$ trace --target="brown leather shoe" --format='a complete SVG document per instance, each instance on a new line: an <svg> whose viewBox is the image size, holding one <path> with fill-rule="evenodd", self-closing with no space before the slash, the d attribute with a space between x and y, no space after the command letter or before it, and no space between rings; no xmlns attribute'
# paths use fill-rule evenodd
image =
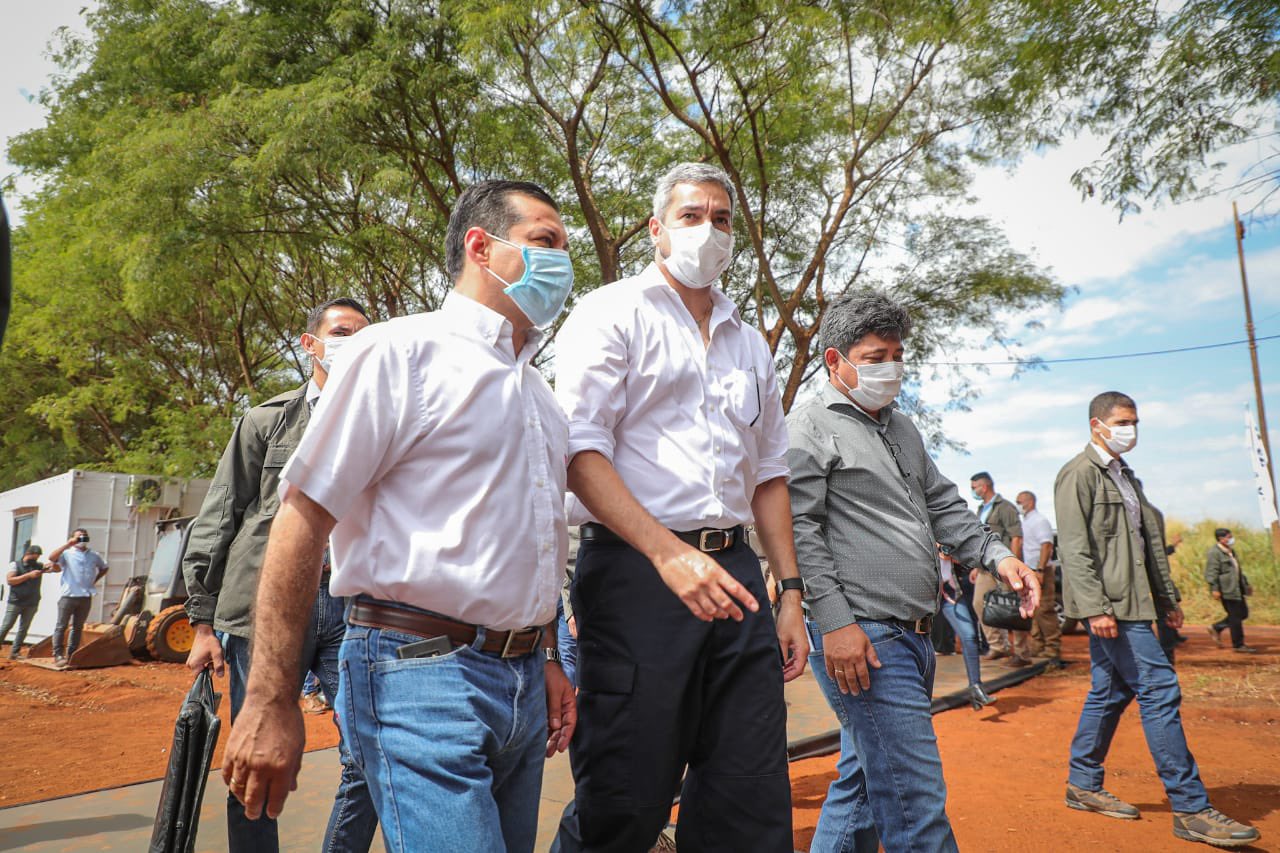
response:
<svg viewBox="0 0 1280 853"><path fill-rule="evenodd" d="M1140 811L1135 807L1121 800L1105 790L1089 791L1068 783L1066 791L1065 802L1067 806L1073 809L1098 813L1113 818L1128 820L1138 820Z"/></svg>
<svg viewBox="0 0 1280 853"><path fill-rule="evenodd" d="M1223 848L1233 848L1248 845L1260 839L1261 833L1254 827L1235 821L1211 806L1197 813L1173 813L1173 834L1180 839L1196 841Z"/></svg>
<svg viewBox="0 0 1280 853"><path fill-rule="evenodd" d="M1011 656L1009 651L994 648L981 655L982 660L992 661Z"/></svg>

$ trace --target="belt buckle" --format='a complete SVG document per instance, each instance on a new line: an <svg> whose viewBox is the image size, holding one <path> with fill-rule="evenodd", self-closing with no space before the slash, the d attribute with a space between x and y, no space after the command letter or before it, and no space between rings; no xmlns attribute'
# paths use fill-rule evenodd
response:
<svg viewBox="0 0 1280 853"><path fill-rule="evenodd" d="M704 552L709 552L725 550L730 544L730 536L727 531L714 529L708 529L700 531L699 546L700 550ZM709 542L709 538L718 533L720 537L720 543L718 547L712 548Z"/></svg>
<svg viewBox="0 0 1280 853"><path fill-rule="evenodd" d="M931 628L932 616L927 616L919 619L915 620L913 629L915 634L922 635L931 634Z"/></svg>
<svg viewBox="0 0 1280 853"><path fill-rule="evenodd" d="M512 654L511 649L516 640L518 635L522 635L526 632L522 630L510 630L502 649L501 658L506 659L514 657L519 657L531 653L541 639L542 633L541 627L534 629L526 629L534 631L534 638L533 645L528 651Z"/></svg>

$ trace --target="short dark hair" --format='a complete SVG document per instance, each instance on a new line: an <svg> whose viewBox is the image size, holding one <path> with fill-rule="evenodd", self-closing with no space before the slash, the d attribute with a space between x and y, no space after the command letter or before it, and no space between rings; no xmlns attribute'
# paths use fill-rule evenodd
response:
<svg viewBox="0 0 1280 853"><path fill-rule="evenodd" d="M989 486L993 486L994 484L992 476L986 471L981 471L969 477L971 482L978 481L986 482Z"/></svg>
<svg viewBox="0 0 1280 853"><path fill-rule="evenodd" d="M1094 419L1103 420L1110 415L1115 408L1132 408L1136 413L1136 402L1129 396L1119 391L1108 391L1095 396L1089 404L1089 416L1090 420Z"/></svg>
<svg viewBox="0 0 1280 853"><path fill-rule="evenodd" d="M1028 496L1034 504L1037 500L1037 499L1034 493L1028 490L1020 491L1016 497L1020 497L1024 495Z"/></svg>
<svg viewBox="0 0 1280 853"><path fill-rule="evenodd" d="M82 533L89 536L89 531L82 527L76 527L71 532L73 536L76 534Z"/></svg>
<svg viewBox="0 0 1280 853"><path fill-rule="evenodd" d="M829 303L820 325L819 338L822 349L833 348L844 355L868 334L901 340L907 337L911 330L911 318L904 307L878 292L866 290L837 297Z"/></svg>
<svg viewBox="0 0 1280 853"><path fill-rule="evenodd" d="M1224 528L1217 528L1214 535L1217 540L1225 536L1229 536L1232 532L1228 529Z"/></svg>
<svg viewBox="0 0 1280 853"><path fill-rule="evenodd" d="M471 227L479 227L496 237L507 238L510 228L520 220L508 199L513 194L525 195L546 203L558 212L559 206L542 187L532 182L503 180L487 180L471 185L456 199L448 224L446 238L446 270L451 279L456 280L461 273L465 256L464 236Z"/></svg>
<svg viewBox="0 0 1280 853"><path fill-rule="evenodd" d="M339 297L325 302L316 307L307 315L306 332L314 335L322 323L325 313L329 310L336 307L346 307L354 310L363 316L366 321L372 321L363 305L355 299L347 297Z"/></svg>

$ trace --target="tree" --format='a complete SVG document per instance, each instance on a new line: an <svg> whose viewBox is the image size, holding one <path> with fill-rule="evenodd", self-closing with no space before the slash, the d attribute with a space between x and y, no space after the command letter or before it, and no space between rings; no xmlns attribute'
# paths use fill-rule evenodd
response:
<svg viewBox="0 0 1280 853"><path fill-rule="evenodd" d="M73 463L192 476L211 471L232 420L246 406L299 381L305 367L294 345L306 307L342 292L362 298L380 317L434 308L447 288L441 253L448 212L461 188L486 176L531 176L564 201L581 289L639 270L652 253L645 228L655 178L676 160L703 159L725 168L735 185L739 253L724 282L746 319L759 327L777 355L788 407L813 371L815 333L829 299L851 287L887 288L909 303L921 329L913 356L926 362L958 325L986 331L995 346L1016 338L1018 311L1059 300L1064 290L1007 243L991 224L961 215L970 164L1010 157L1046 139L1040 121L1074 72L1027 58L1058 8L1019 2L674 2L657 9L639 2L331 0L257 0L228 4L190 0L105 0L89 17L90 37L61 44L62 75L45 95L49 124L15 140L11 157L42 185L17 236L18 308L10 359L0 360L0 376L21 392L0 403L0 428L16 438L0 468L0 486Z"/></svg>

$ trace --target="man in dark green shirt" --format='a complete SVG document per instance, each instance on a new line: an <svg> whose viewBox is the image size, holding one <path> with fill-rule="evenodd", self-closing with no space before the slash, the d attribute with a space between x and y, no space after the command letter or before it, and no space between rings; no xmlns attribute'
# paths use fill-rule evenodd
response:
<svg viewBox="0 0 1280 853"><path fill-rule="evenodd" d="M28 545L21 561L15 561L11 566L6 578L10 592L3 623L0 627L0 645L17 622L17 631L10 649L10 660L17 660L31 622L39 606L42 580L45 570L39 559L43 552L39 545Z"/></svg>
<svg viewBox="0 0 1280 853"><path fill-rule="evenodd" d="M279 506L279 475L309 425L311 411L325 384L331 361L344 340L370 324L365 309L356 301L343 298L324 303L312 312L299 345L311 356L313 375L306 385L277 396L249 410L238 423L220 461L208 493L192 529L182 567L190 595L186 607L196 635L187 664L196 673L211 665L220 676L230 664L231 715L233 724L245 699L253 621L252 609L270 527ZM368 850L378 822L364 776L340 742L343 771L325 837L324 850ZM315 601L303 666L317 675L328 703L334 705L338 677L337 654L345 629L344 600L329 597L327 565ZM276 821L266 816L249 821L239 800L229 792L227 800L229 850L269 853L279 849Z"/></svg>

